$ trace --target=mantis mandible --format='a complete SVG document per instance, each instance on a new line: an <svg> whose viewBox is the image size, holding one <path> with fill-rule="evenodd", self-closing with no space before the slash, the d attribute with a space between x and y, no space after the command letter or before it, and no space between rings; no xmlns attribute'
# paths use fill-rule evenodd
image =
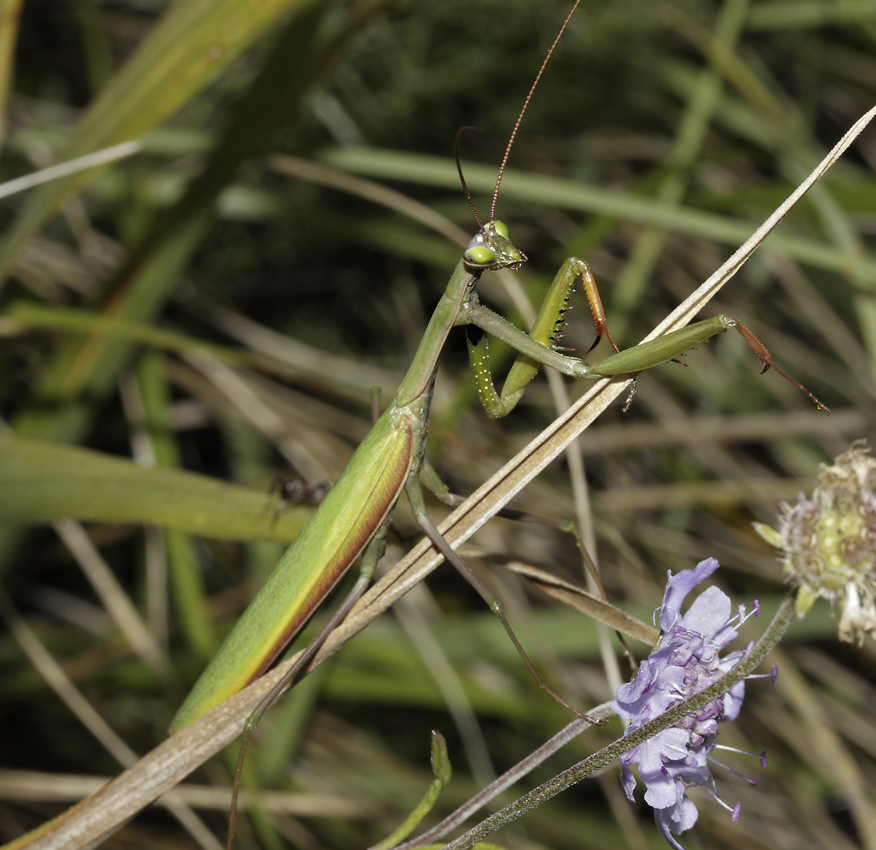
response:
<svg viewBox="0 0 876 850"><path fill-rule="evenodd" d="M463 179L462 184L480 228L465 250L429 322L414 359L393 400L366 437L335 484L205 670L172 722L171 733L179 730L262 675L275 660L353 563L360 558L360 577L346 599L277 687L265 698L247 722L243 742L264 711L299 677L328 635L364 591L384 551L386 535L395 505L404 490L420 526L433 544L473 584L499 618L541 686L548 690L527 658L496 601L467 568L426 515L421 482L430 405L439 355L452 328L466 326L468 348L479 398L490 417L509 414L541 367L548 366L570 377L590 380L631 375L674 359L714 335L732 329L740 333L767 369L771 368L810 397L819 408L828 410L813 394L777 367L766 348L740 321L722 314L620 352L609 334L595 282L584 260L569 258L556 275L529 335L480 303L475 289L483 272L521 266L527 258L511 241L506 226L494 218L500 183L525 110L553 52L580 0L576 0L543 62L512 131L498 174L489 221L482 223ZM565 306L579 280L587 295L599 339L605 334L616 353L592 365L554 349L553 344L562 325ZM488 364L488 336L498 337L518 352L500 394L496 391Z"/></svg>

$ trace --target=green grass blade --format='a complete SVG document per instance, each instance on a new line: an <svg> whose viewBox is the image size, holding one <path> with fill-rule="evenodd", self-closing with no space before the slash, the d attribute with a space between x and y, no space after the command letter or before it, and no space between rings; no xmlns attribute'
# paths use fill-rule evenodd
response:
<svg viewBox="0 0 876 850"><path fill-rule="evenodd" d="M702 210L669 204L652 198L597 187L572 180L523 173L507 170L502 183L503 199L506 203L512 199L559 209L612 216L625 221L648 225L683 234L711 239L730 245L737 245L750 236L755 224ZM331 166L375 179L391 179L450 189L456 186L458 179L454 164L445 158L410 154L401 151L353 147L331 149L322 159ZM850 258L845 250L828 244L779 233L770 236L767 246L776 248L813 267L837 271L846 271L853 267L857 280L869 283L876 282L876 262L863 257ZM472 192L487 192L495 182L495 169L491 166L467 165L466 180Z"/></svg>
<svg viewBox="0 0 876 850"><path fill-rule="evenodd" d="M253 4L230 0L191 0L172 4L163 18L87 111L65 149L61 158L69 159L138 137L168 118L209 83L282 16L315 0L266 0ZM8 273L24 241L40 229L62 204L100 173L103 168L93 168L47 185L35 194L8 235L0 255L0 279Z"/></svg>
<svg viewBox="0 0 876 850"><path fill-rule="evenodd" d="M189 534L177 529L164 528L163 538L175 606L179 614L180 623L188 643L202 659L208 659L219 647L206 604L206 594L196 551L196 543ZM143 426L157 469L177 470L181 465L180 454L171 425L170 409L171 395L165 372L164 357L156 352L147 352L137 363L136 374L138 395L142 406Z"/></svg>
<svg viewBox="0 0 876 850"><path fill-rule="evenodd" d="M175 469L143 468L130 461L89 450L15 438L0 439L0 493L4 522L46 522L70 516L82 520L120 523L147 522L213 538L293 540L313 510L305 507L292 507L278 512L273 510L269 494Z"/></svg>
<svg viewBox="0 0 876 850"><path fill-rule="evenodd" d="M6 123L6 108L12 77L12 71L16 40L18 32L18 21L21 9L21 0L0 0L0 140L4 135L4 130Z"/></svg>

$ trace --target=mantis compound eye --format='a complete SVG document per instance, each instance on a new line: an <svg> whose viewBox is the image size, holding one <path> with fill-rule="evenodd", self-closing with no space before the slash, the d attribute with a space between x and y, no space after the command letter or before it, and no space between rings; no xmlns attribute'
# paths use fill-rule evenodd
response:
<svg viewBox="0 0 876 850"><path fill-rule="evenodd" d="M496 253L489 247L482 245L475 245L468 248L464 253L463 257L466 264L472 266L479 268L488 267L494 265L498 259Z"/></svg>
<svg viewBox="0 0 876 850"><path fill-rule="evenodd" d="M501 221L496 220L492 222L492 224L495 232L501 236L505 239L510 240L510 233L508 227Z"/></svg>

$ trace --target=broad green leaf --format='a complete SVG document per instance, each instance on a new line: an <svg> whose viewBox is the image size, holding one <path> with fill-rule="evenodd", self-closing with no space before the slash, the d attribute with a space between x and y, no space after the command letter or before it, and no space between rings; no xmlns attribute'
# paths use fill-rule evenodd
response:
<svg viewBox="0 0 876 850"><path fill-rule="evenodd" d="M12 437L0 440L0 503L4 522L39 523L70 517L82 520L121 523L151 523L208 537L227 539L270 539L287 542L294 539L312 512L310 508L299 506L278 510L278 505L267 492L250 489L189 472L171 469L141 467L130 461L90 450Z"/></svg>

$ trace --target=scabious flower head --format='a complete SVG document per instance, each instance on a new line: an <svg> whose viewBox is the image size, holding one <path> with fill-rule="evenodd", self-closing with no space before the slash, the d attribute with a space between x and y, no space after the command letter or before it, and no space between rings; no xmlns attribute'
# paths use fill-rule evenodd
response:
<svg viewBox="0 0 876 850"><path fill-rule="evenodd" d="M619 687L613 707L617 714L630 721L625 736L684 700L707 687L736 664L746 652L738 651L721 656L721 651L738 635L735 626L746 618L744 606L733 616L730 599L717 587L709 587L697 597L685 614L681 613L682 601L692 589L713 574L720 564L710 557L693 569L669 575L659 618L661 636L655 649L642 663L633 682ZM744 698L744 682L740 682L719 698L621 756L623 786L630 801L637 783L629 767L635 763L646 789L645 802L653 808L659 829L671 847L681 848L669 832L679 834L694 825L698 814L695 804L687 795L688 786L711 785L715 798L714 781L707 762L721 721L736 719Z"/></svg>
<svg viewBox="0 0 876 850"><path fill-rule="evenodd" d="M780 549L783 568L790 582L799 588L796 603L798 615L802 617L819 597L842 602L842 614L839 625L839 638L846 641L868 634L876 636L876 464L862 440L837 457L834 466L822 466L811 499L801 494L796 505L783 504L778 531L762 524L755 524L756 531L768 542Z"/></svg>

